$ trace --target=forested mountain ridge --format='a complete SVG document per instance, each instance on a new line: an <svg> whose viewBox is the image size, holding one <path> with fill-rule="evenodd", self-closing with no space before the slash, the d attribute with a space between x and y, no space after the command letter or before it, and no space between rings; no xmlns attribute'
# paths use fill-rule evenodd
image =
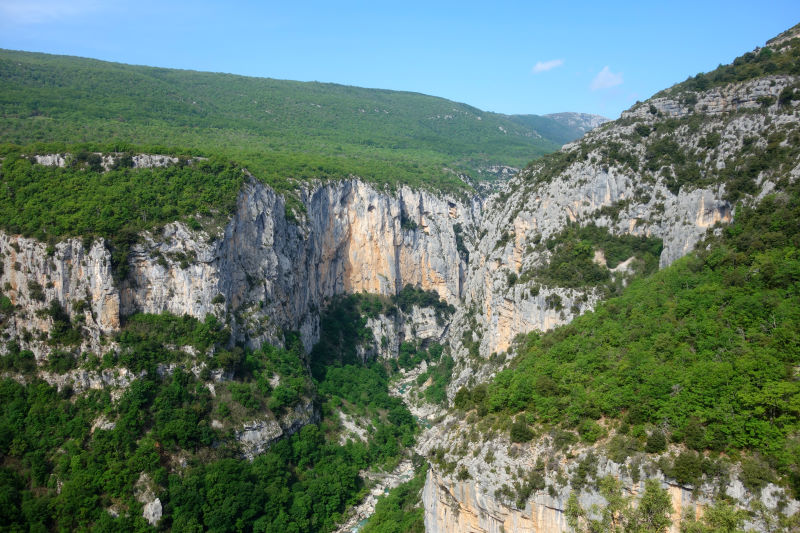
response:
<svg viewBox="0 0 800 533"><path fill-rule="evenodd" d="M361 179L291 181L299 213L246 162L187 148L146 155L130 146L4 148L0 179L0 316L2 361L0 443L3 526L16 529L331 531L367 517L382 490L413 477L378 509L369 530L458 531L541 530L699 531L794 528L797 520L797 346L797 221L799 40L792 33L708 75L710 85L678 85L529 166L498 193L485 198L396 184L392 189ZM422 503L415 502L423 478Z"/></svg>
<svg viewBox="0 0 800 533"><path fill-rule="evenodd" d="M467 105L417 93L361 88L327 83L291 81L129 65L80 58L3 50L0 55L0 139L24 146L34 142L87 143L102 150L131 146L208 156L218 154L247 165L253 173L277 188L287 179L340 178L355 174L372 181L458 188L463 186L456 173L469 173L474 180L492 179L491 166L500 165L521 167L533 157L543 155L582 135L584 130L564 126L551 118L531 116L536 123L518 122L512 117L483 111Z"/></svg>

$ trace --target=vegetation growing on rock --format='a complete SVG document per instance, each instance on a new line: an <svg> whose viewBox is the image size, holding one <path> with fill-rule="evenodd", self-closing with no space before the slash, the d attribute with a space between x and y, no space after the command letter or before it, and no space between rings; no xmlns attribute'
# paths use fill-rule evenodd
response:
<svg viewBox="0 0 800 533"><path fill-rule="evenodd" d="M164 509L160 525L175 530L195 529L275 531L330 531L341 519L346 510L363 496L362 469L395 466L414 442L417 424L401 401L388 395L388 380L392 371L389 363L363 362L328 337L311 356L315 379L312 384L298 338L287 334L288 350L267 345L256 351L228 345L229 333L213 316L201 321L187 316L137 314L129 317L116 339L119 347L103 356L57 353L50 356L50 369L61 374L79 366L88 370L113 370L125 367L139 374L116 401L108 389L74 395L67 385L60 390L36 379L36 364L30 355L10 345L8 354L0 357L4 368L26 375L26 385L5 377L0 384L0 452L6 459L0 470L0 486L4 501L0 517L10 529L25 527L135 531L147 529L133 485L145 474ZM322 405L323 420L275 443L251 461L242 460L235 431L254 418L280 416L316 397ZM343 411L366 421L370 430L368 442L347 437L342 444L337 413ZM332 308L323 323L337 324L356 335L361 314L346 315L347 300ZM408 488L413 492L399 498L402 509L412 504L418 489ZM391 513L391 499L381 507L376 524L380 524L382 513ZM365 298L365 307L384 304L378 298ZM220 371L232 380L214 378L212 373ZM419 510L407 522L418 523ZM424 477L424 470L415 480L418 487Z"/></svg>
<svg viewBox="0 0 800 533"><path fill-rule="evenodd" d="M530 333L511 368L498 374L484 394L461 392L456 398L463 408L477 407L478 412L526 413L540 423L575 428L587 420L610 418L623 420L633 435L642 435L641 428L646 425L668 428L669 439L701 451L759 453L793 490L800 493L797 449L792 438L800 426L800 412L796 407L800 392L794 371L800 359L796 341L800 338L800 291L800 186L793 184L782 194L767 197L753 209L742 205L733 224L720 230L719 236L710 235L700 249L667 269L631 284L620 297L609 300L566 326L544 334ZM664 449L655 443L655 431L647 441L649 452ZM690 479L674 471L684 482Z"/></svg>

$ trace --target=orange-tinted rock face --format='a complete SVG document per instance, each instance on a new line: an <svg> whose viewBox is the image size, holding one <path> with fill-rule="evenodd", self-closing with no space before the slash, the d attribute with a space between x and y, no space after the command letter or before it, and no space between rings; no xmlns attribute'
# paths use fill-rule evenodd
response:
<svg viewBox="0 0 800 533"><path fill-rule="evenodd" d="M100 240L86 250L78 238L59 243L50 257L43 242L0 234L0 247L6 256L0 281L9 283L8 297L31 311L27 318L17 317L20 329L48 332L51 321L32 312L56 299L71 314L75 302L86 300L90 310L86 323L95 341L120 327L120 317L137 312L187 314L201 319L211 313L223 319L230 312L235 318L231 325L236 338L251 345L280 340L284 329L299 330L308 348L317 338L319 310L336 294L366 292L391 296L408 283L436 293L453 305L460 300L465 265L456 248L453 223L472 226L472 212L455 200L404 188L395 193L381 192L357 180L332 183L314 189L305 196L308 217L300 225L287 221L283 199L268 187L251 179L240 193L236 212L222 234L214 236L189 230L183 223L170 223L156 234L145 233L129 254L129 276L119 284L114 281L109 252ZM33 299L30 287L42 286L43 295ZM45 344L29 346L38 353L48 351Z"/></svg>
<svg viewBox="0 0 800 533"><path fill-rule="evenodd" d="M599 512L608 502L591 486L573 491L569 486L561 487L552 494L547 491L534 492L524 504L503 501L493 493L492 488L498 486L498 477L506 483L515 476L504 475L498 462L492 463L497 469L491 470L479 460L467 459L472 479L465 481L455 480L452 475L444 476L432 468L428 473L422 495L425 512L424 517L427 533L495 533L504 532L541 533L565 533L572 530L568 525L566 511L568 498L574 491L580 506L594 518L599 518ZM708 506L718 498L717 487L705 485L694 490L668 483L657 473L662 488L667 492L672 506L670 526L665 533L680 533L682 519L688 516L701 517ZM725 490L730 502L745 510L756 500L768 513L776 513L778 498L785 496L784 490L771 484L767 492L775 491L776 497L749 493L736 481ZM605 476L611 476L621 482L624 497L631 497L633 507L644 491L644 480L633 481L619 465L604 462ZM518 466L530 465L530 457L524 454L514 458L511 472ZM798 512L800 504L792 499L782 511L791 515ZM764 530L760 521L750 524L759 531ZM550 476L548 484L554 480ZM569 461L564 466L571 466Z"/></svg>
<svg viewBox="0 0 800 533"><path fill-rule="evenodd" d="M465 482L447 483L430 470L423 491L423 501L425 508L425 521L426 531L430 533L493 533L508 532L531 533L558 533L568 531L566 519L562 509L533 504L521 510L505 506L490 497L480 494L475 483Z"/></svg>
<svg viewBox="0 0 800 533"><path fill-rule="evenodd" d="M219 290L233 308L246 307L254 302L264 302L253 313L271 319L261 332L244 323L238 330L247 341L255 343L274 338L285 328L299 330L308 347L317 338L318 310L323 308L327 300L337 294L366 292L391 296L408 284L435 291L450 304L458 303L461 294L465 264L457 251L453 224L457 222L470 227L474 224L472 211L455 200L404 188L394 193L381 192L357 179L319 186L307 192L304 198L307 214L300 226L286 222L282 199L265 186L252 182L245 186L234 218L228 226L218 248Z"/></svg>

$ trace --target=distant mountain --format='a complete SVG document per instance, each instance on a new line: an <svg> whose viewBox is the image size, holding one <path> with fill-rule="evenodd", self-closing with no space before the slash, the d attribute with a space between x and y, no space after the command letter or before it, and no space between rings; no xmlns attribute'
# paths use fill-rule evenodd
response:
<svg viewBox="0 0 800 533"><path fill-rule="evenodd" d="M193 150L202 154L218 153L247 161L254 172L281 179L359 175L369 180L432 185L462 185L456 174L463 171L479 179L481 170L494 165L524 166L528 161L555 150L576 136L545 117L517 118L488 112L441 98L416 93L362 88L317 82L310 83L120 64L67 56L0 50L0 137L6 142L25 144L33 142L96 143L119 142L177 150Z"/></svg>
<svg viewBox="0 0 800 533"><path fill-rule="evenodd" d="M508 117L518 124L537 131L545 138L561 144L569 143L582 137L585 133L610 120L602 116L583 113L566 112L546 115L512 115Z"/></svg>
<svg viewBox="0 0 800 533"><path fill-rule="evenodd" d="M563 112L545 115L545 117L550 118L567 127L572 128L577 132L585 133L611 120L600 115L572 112Z"/></svg>

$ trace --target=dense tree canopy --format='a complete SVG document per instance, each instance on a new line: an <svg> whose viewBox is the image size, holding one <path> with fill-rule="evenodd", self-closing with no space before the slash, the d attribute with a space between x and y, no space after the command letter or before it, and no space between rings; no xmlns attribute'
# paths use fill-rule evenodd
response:
<svg viewBox="0 0 800 533"><path fill-rule="evenodd" d="M556 150L564 140L580 137L549 117L512 117L479 110L464 104L415 93L368 89L331 84L299 82L118 64L71 57L0 50L0 139L24 145L35 142L86 143L89 151L112 140L116 147L139 146L204 155L220 154L246 165L255 175L280 189L293 187L294 180L317 178L339 178L354 174L374 182L460 190L464 187L456 172L467 172L479 179L486 176L478 171L495 164L523 166L529 159Z"/></svg>

